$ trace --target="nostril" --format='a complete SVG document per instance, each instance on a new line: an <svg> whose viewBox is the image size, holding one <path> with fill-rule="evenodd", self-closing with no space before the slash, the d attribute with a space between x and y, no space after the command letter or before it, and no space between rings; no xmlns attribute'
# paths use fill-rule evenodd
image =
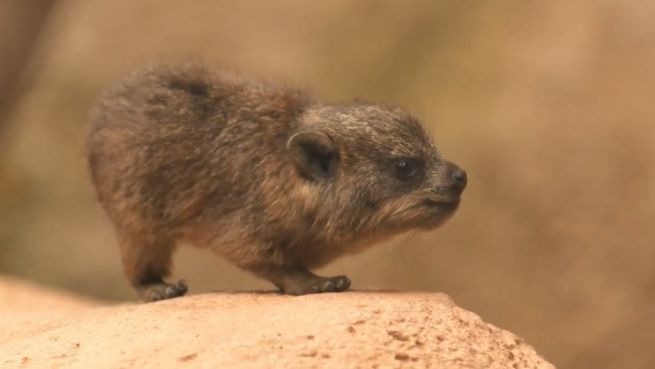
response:
<svg viewBox="0 0 655 369"><path fill-rule="evenodd" d="M467 175L465 171L459 168L452 172L451 177L455 184L460 187L463 188L466 186L467 182Z"/></svg>

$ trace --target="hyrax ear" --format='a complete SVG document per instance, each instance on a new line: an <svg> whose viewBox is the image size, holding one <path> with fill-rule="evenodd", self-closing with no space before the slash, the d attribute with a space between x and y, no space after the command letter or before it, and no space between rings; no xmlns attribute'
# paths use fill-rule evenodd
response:
<svg viewBox="0 0 655 369"><path fill-rule="evenodd" d="M338 153L334 142L326 133L319 131L313 130L296 133L290 137L287 143L287 147L301 175L311 179L317 180L323 178L328 178L334 175L338 160Z"/></svg>

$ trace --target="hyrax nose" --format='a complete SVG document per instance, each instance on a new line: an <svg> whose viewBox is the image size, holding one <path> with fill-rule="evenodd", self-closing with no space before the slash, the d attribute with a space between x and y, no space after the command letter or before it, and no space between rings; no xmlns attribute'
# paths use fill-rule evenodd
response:
<svg viewBox="0 0 655 369"><path fill-rule="evenodd" d="M459 195L463 191L467 184L467 175L465 171L457 166L453 164L453 167L451 171L450 175L452 182L452 187L455 192Z"/></svg>

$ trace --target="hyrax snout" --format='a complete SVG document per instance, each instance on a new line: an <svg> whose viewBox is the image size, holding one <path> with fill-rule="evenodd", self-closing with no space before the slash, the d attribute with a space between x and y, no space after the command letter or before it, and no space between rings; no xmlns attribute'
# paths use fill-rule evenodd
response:
<svg viewBox="0 0 655 369"><path fill-rule="evenodd" d="M343 254L358 252L376 241L413 229L431 230L446 221L455 211L467 182L466 172L441 156L418 120L401 109L363 102L324 106L302 92L241 79L197 65L178 66L156 66L134 73L102 96L90 128L87 151L91 175L100 201L117 232L126 275L144 300L151 301L183 295L187 288L184 282L171 284L164 281L171 268L171 257L178 243L185 242L211 249L234 264L274 283L283 293L292 294L343 291L351 285L346 276L322 277L309 272Z"/></svg>

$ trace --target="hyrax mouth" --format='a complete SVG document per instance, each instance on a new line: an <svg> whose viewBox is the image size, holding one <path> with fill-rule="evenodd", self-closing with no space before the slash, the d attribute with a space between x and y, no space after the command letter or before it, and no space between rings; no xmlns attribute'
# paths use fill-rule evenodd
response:
<svg viewBox="0 0 655 369"><path fill-rule="evenodd" d="M454 198L434 199L425 199L422 203L428 207L435 207L446 210L455 210L458 206L460 202L459 196Z"/></svg>
<svg viewBox="0 0 655 369"><path fill-rule="evenodd" d="M454 198L430 198L422 201L423 211L425 217L418 227L425 230L433 229L441 225L449 219L456 211L460 203L460 197L456 197Z"/></svg>

